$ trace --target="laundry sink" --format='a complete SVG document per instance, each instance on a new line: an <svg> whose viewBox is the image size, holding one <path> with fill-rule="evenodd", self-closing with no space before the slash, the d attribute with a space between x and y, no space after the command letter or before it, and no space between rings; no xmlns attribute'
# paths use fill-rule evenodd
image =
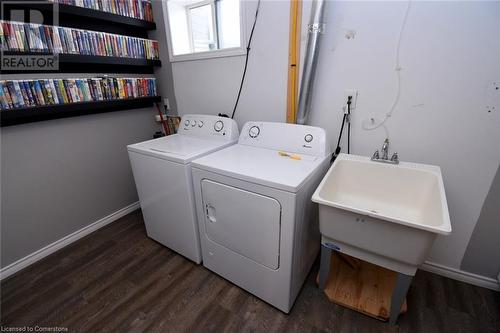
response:
<svg viewBox="0 0 500 333"><path fill-rule="evenodd" d="M323 243L336 250L412 276L419 265L423 263L435 239L438 234L446 235L452 232L440 167L435 166L403 162L396 165L371 161L368 157L340 154L313 195L312 200L319 204L320 228Z"/></svg>

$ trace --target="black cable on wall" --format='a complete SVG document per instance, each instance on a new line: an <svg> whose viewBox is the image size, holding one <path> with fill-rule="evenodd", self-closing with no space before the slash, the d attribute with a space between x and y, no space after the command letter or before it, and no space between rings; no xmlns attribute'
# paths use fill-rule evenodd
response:
<svg viewBox="0 0 500 333"><path fill-rule="evenodd" d="M259 12L261 0L258 0L255 16L250 35L248 41L246 51L247 49L245 60L244 70L243 73L236 101L232 112L231 119L233 119L235 115L239 101L244 82L248 65L248 61L249 57L251 43L253 38L254 31L256 24Z"/></svg>

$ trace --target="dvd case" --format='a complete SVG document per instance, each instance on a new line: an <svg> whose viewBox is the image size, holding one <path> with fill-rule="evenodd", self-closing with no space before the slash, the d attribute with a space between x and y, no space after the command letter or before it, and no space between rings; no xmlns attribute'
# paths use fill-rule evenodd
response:
<svg viewBox="0 0 500 333"><path fill-rule="evenodd" d="M157 40L153 40L88 30L35 24L9 21L0 21L1 30L0 35L3 50L7 51L24 52L36 52L70 54L133 58L142 58L154 60L159 59L159 48Z"/></svg>
<svg viewBox="0 0 500 333"><path fill-rule="evenodd" d="M131 98L136 98L153 96L157 95L155 78L135 78L113 77L108 77L104 78L85 78L51 79L27 80L0 80L0 105L2 110L69 103L100 101Z"/></svg>

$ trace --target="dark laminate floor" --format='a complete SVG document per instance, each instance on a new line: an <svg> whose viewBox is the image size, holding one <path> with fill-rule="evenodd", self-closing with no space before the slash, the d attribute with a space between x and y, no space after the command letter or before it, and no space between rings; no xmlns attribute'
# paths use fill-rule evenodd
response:
<svg viewBox="0 0 500 333"><path fill-rule="evenodd" d="M408 295L408 314L401 317L398 326L391 326L329 302L313 282L318 269L315 265L290 314L286 315L202 267L198 266L147 238L140 211L136 211L54 254L2 282L1 287L1 322L3 326L18 326L31 325L68 327L70 331L93 332L206 332L210 331L245 332L249 331L266 332L500 332L500 293L458 282L425 272L418 272Z"/></svg>

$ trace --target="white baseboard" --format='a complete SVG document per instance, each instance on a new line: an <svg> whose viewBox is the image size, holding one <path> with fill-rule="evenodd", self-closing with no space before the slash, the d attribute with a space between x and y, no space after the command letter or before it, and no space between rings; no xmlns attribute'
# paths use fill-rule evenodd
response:
<svg viewBox="0 0 500 333"><path fill-rule="evenodd" d="M464 271L439 264L431 262L425 262L420 268L423 270L440 275L453 279L493 290L500 291L500 284L498 280Z"/></svg>
<svg viewBox="0 0 500 333"><path fill-rule="evenodd" d="M103 227L112 222L113 222L139 208L141 204L137 201L90 224L34 252L1 269L0 270L0 280L4 279L13 274L38 261L64 247Z"/></svg>

